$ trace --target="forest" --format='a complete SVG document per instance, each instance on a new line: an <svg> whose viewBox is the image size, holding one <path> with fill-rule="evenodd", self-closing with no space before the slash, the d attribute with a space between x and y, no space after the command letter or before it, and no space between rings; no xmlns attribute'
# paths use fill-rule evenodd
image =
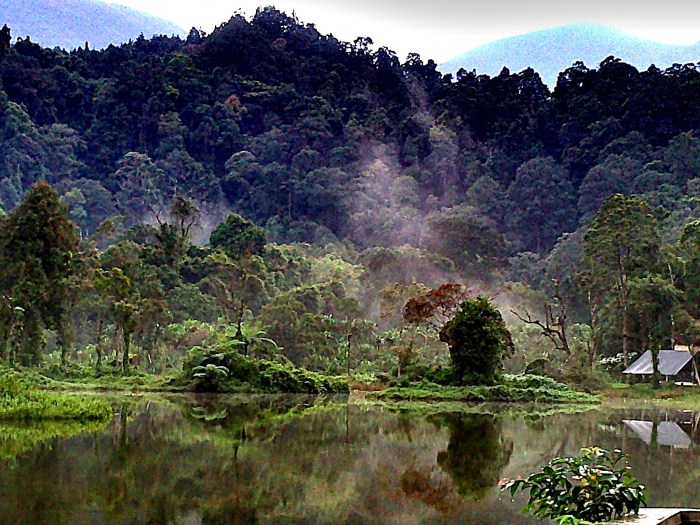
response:
<svg viewBox="0 0 700 525"><path fill-rule="evenodd" d="M50 368L166 372L187 369L202 389L213 389L220 375L254 369L262 387L292 364L306 370L288 380L316 391L337 391L331 376L434 379L449 361L447 326L469 298L495 305L509 328L507 351L495 365L499 371L539 373L590 389L615 377L641 351L669 348L674 341L695 348L700 341L700 72L694 63L640 71L612 56L592 68L578 62L561 73L552 92L532 69L490 77L461 69L456 76L440 74L434 62L411 54L403 64L389 48L374 49L370 37L344 43L272 8L263 8L250 20L235 16L208 35L193 29L187 38L153 37L103 49L45 49L25 38L12 39L11 27L0 31L0 352L3 363Z"/></svg>

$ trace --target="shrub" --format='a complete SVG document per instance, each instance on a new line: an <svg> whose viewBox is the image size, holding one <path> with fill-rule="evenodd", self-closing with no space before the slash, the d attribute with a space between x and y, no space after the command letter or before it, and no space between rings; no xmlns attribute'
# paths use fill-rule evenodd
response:
<svg viewBox="0 0 700 525"><path fill-rule="evenodd" d="M500 313L486 297L479 296L462 302L458 313L442 327L439 334L440 340L448 344L450 353L453 373L460 385L469 385L494 384L503 367L503 360L508 356L513 354L514 348L511 336Z"/></svg>
<svg viewBox="0 0 700 525"><path fill-rule="evenodd" d="M349 387L345 378L322 375L289 365L246 357L239 352L236 344L222 343L212 349L192 348L183 369L184 378L196 392L231 392L249 390L276 393L315 394L328 393L349 393Z"/></svg>
<svg viewBox="0 0 700 525"><path fill-rule="evenodd" d="M609 521L628 514L638 514L640 507L647 504L644 492L645 487L631 474L627 465L628 456L617 450L611 452L599 447L583 448L579 456L554 458L540 471L532 474L526 479L508 481L501 489L509 491L512 497L519 490L529 490L529 500L525 508L539 518L553 518L560 524L581 523L581 520L596 521Z"/></svg>
<svg viewBox="0 0 700 525"><path fill-rule="evenodd" d="M193 382L197 391L210 391L219 389L222 382L228 378L228 368L211 363L210 364L197 366L193 368L192 373Z"/></svg>

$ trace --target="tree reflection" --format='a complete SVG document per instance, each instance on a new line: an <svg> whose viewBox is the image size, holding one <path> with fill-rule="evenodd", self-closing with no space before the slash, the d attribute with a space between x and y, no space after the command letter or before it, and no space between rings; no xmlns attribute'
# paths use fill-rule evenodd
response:
<svg viewBox="0 0 700 525"><path fill-rule="evenodd" d="M450 414L441 416L440 424L446 424L451 432L447 450L439 453L437 459L439 465L452 479L458 493L467 498L477 501L483 498L489 490L497 485L502 470L509 462L513 448L513 443L504 439L502 435L502 421L494 415L480 414Z"/></svg>

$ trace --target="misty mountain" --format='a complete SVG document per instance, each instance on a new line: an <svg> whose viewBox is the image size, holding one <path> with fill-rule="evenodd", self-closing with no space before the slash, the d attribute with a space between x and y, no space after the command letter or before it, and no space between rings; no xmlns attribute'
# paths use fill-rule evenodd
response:
<svg viewBox="0 0 700 525"><path fill-rule="evenodd" d="M11 29L14 38L30 36L31 40L47 47L60 47L71 50L88 42L91 48L103 48L111 44L120 44L135 39L142 33L146 38L157 34L174 35L185 35L185 31L172 23L150 15L126 7L93 0L1 0L0 5L0 25L6 23Z"/></svg>
<svg viewBox="0 0 700 525"><path fill-rule="evenodd" d="M662 69L677 63L699 62L700 58L700 44L685 46L663 44L631 36L619 30L600 25L576 24L533 32L496 41L474 49L440 65L439 69L445 73L455 73L461 68L469 71L476 70L478 74L497 75L505 66L514 72L531 67L538 72L545 83L553 88L559 74L577 61L582 61L589 67L594 67L607 57L612 55L643 71L653 64Z"/></svg>

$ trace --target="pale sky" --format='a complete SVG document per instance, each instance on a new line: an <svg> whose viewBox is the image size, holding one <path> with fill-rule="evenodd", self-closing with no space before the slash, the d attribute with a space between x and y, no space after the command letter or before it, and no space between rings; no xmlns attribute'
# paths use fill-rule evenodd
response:
<svg viewBox="0 0 700 525"><path fill-rule="evenodd" d="M668 43L690 45L700 41L700 3L696 0L582 0L574 2L565 0L408 0L402 1L378 0L189 0L107 0L167 19L187 30L194 26L208 33L216 26L228 20L237 11L250 18L258 6L272 4L282 11L289 13L293 11L303 23L313 23L322 34L332 34L342 41L352 41L359 36L372 38L377 46L385 46L395 51L403 61L409 52L418 52L424 61L431 58L439 63L493 40L541 29L573 23L597 23L619 28L635 36Z"/></svg>

